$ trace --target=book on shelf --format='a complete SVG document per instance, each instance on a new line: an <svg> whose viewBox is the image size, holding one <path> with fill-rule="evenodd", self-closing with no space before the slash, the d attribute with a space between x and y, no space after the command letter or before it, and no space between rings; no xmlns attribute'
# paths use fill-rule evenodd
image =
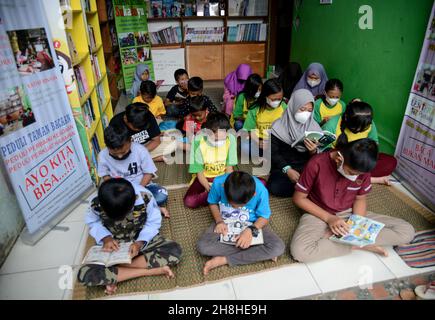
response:
<svg viewBox="0 0 435 320"><path fill-rule="evenodd" d="M94 73L96 76L96 80L99 81L101 79L102 75L102 73L100 67L98 58L96 54L94 54L91 56L91 60Z"/></svg>
<svg viewBox="0 0 435 320"><path fill-rule="evenodd" d="M66 33L67 43L69 50L72 59L75 60L78 58L78 52L76 48L75 44L72 37L71 33L67 31Z"/></svg>
<svg viewBox="0 0 435 320"><path fill-rule="evenodd" d="M185 27L185 43L196 42L223 42L224 34L224 27L207 27L193 28Z"/></svg>
<svg viewBox="0 0 435 320"><path fill-rule="evenodd" d="M219 0L197 0L196 4L197 16L206 16L204 17L211 16L219 16Z"/></svg>
<svg viewBox="0 0 435 320"><path fill-rule="evenodd" d="M166 44L181 43L181 27L177 26L178 27L170 27L160 30L156 32L150 32L151 45L152 44Z"/></svg>
<svg viewBox="0 0 435 320"><path fill-rule="evenodd" d="M263 23L254 23L250 24L239 24L235 26L229 26L227 29L227 42L252 41L266 41L267 29L267 24Z"/></svg>
<svg viewBox="0 0 435 320"><path fill-rule="evenodd" d="M79 66L74 67L74 73L77 81L79 92L79 96L82 97L87 93L89 89L87 79L86 74L83 67L79 65Z"/></svg>
<svg viewBox="0 0 435 320"><path fill-rule="evenodd" d="M108 20L113 20L114 18L114 12L113 5L112 1L106 1L107 17Z"/></svg>
<svg viewBox="0 0 435 320"><path fill-rule="evenodd" d="M85 6L85 10L87 11L91 11L91 5L90 0L84 0Z"/></svg>
<svg viewBox="0 0 435 320"><path fill-rule="evenodd" d="M268 0L228 0L228 16L268 16Z"/></svg>
<svg viewBox="0 0 435 320"><path fill-rule="evenodd" d="M97 135L94 135L91 139L91 143L94 151L96 154L97 156L101 150L100 144L98 139Z"/></svg>
<svg viewBox="0 0 435 320"><path fill-rule="evenodd" d="M118 45L118 40L117 36L116 29L115 25L111 25L109 28L109 30L111 38L112 46L117 47Z"/></svg>
<svg viewBox="0 0 435 320"><path fill-rule="evenodd" d="M91 264L102 265L108 267L120 264L130 264L132 260L130 253L130 247L133 242L119 242L119 250L110 252L103 251L102 246L94 246L89 249L87 253L82 262L83 265L87 264Z"/></svg>
<svg viewBox="0 0 435 320"><path fill-rule="evenodd" d="M97 97L99 102L100 108L102 110L104 109L106 100L104 90L103 85L101 82L96 88Z"/></svg>
<svg viewBox="0 0 435 320"><path fill-rule="evenodd" d="M101 118L102 124L103 126L103 130L107 128L109 124L110 123L107 115L105 114L103 114Z"/></svg>
<svg viewBox="0 0 435 320"><path fill-rule="evenodd" d="M97 45L96 47L96 40L93 27L90 25L88 25L88 31L89 35L90 45L91 50L92 50L96 49Z"/></svg>
<svg viewBox="0 0 435 320"><path fill-rule="evenodd" d="M85 103L82 108L83 116L85 122L85 126L88 128L91 128L93 123L96 119L96 116L94 111L93 106L91 99L88 99Z"/></svg>

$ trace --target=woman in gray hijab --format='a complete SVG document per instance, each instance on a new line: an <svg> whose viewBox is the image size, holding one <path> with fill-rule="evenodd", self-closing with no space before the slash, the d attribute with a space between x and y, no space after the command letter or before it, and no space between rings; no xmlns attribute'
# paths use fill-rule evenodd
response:
<svg viewBox="0 0 435 320"><path fill-rule="evenodd" d="M271 152L272 156L271 163L271 171L267 186L271 194L281 197L292 197L295 185L298 181L300 174L311 156L317 153L317 144L307 139L303 140L292 147L293 144L304 136L306 131L311 131L322 132L321 128L313 118L314 97L310 91L305 88L294 91L289 101L287 109L280 119L276 120L273 124L271 130Z"/></svg>
<svg viewBox="0 0 435 320"><path fill-rule="evenodd" d="M319 96L324 94L325 85L328 79L326 72L322 64L318 63L311 63L303 74L299 81L296 85L293 92L300 89L307 89L312 93L316 101L319 97Z"/></svg>

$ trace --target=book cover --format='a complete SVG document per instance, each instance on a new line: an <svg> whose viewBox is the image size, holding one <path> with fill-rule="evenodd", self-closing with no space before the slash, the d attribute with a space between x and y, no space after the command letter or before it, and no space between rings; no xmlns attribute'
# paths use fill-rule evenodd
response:
<svg viewBox="0 0 435 320"><path fill-rule="evenodd" d="M150 6L151 4L151 9L150 9L152 13L152 17L157 18L163 17L162 16L162 1L158 1L152 0Z"/></svg>
<svg viewBox="0 0 435 320"><path fill-rule="evenodd" d="M318 143L320 148L325 148L330 145L330 144L336 140L336 135L328 131L319 132L311 131L306 131L304 135L294 142L291 146L292 147L296 146L297 144L302 143L305 138L310 140L316 143Z"/></svg>
<svg viewBox="0 0 435 320"><path fill-rule="evenodd" d="M362 247L375 244L375 240L379 233L385 225L385 224L376 221L365 217L354 214L352 214L347 221L347 224L351 227L347 235L339 237L334 235L330 237L330 240L341 243L355 246Z"/></svg>

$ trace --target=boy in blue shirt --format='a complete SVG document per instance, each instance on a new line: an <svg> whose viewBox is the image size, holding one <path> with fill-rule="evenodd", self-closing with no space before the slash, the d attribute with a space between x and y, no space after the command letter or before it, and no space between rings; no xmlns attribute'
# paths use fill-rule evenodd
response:
<svg viewBox="0 0 435 320"><path fill-rule="evenodd" d="M215 178L208 196L210 210L215 221L201 237L197 244L198 251L203 255L213 257L204 265L203 272L206 276L211 269L228 264L229 266L249 264L270 259L276 261L277 257L283 254L285 246L282 240L267 226L271 213L269 205L269 193L259 179L241 171L236 171ZM235 245L230 245L220 242L220 236L228 234L228 227L224 219L231 217L241 222L248 222L253 223L243 230L235 239ZM250 246L252 239L258 234L260 229L263 234L264 244Z"/></svg>

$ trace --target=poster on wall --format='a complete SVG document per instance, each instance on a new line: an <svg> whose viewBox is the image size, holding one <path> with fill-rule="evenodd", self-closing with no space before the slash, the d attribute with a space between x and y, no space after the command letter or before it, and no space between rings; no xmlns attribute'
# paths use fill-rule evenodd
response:
<svg viewBox="0 0 435 320"><path fill-rule="evenodd" d="M146 6L144 0L113 0L114 15L121 60L122 70L126 92L129 94L136 75L144 80L151 80L155 81L153 63L151 55L151 44L149 36L146 12ZM132 92L129 97L136 96Z"/></svg>
<svg viewBox="0 0 435 320"><path fill-rule="evenodd" d="M41 1L9 0L0 2L0 155L9 177L25 220L28 232L34 234L62 213L66 207L83 194L92 184L70 106L52 41L52 37L47 22Z"/></svg>
<svg viewBox="0 0 435 320"><path fill-rule="evenodd" d="M395 155L398 160L398 165L396 169L396 173L399 177L402 183L406 186L425 204L434 211L435 209L435 93L435 18L434 16L435 4L434 5L425 37L424 42L409 98L397 146Z"/></svg>

